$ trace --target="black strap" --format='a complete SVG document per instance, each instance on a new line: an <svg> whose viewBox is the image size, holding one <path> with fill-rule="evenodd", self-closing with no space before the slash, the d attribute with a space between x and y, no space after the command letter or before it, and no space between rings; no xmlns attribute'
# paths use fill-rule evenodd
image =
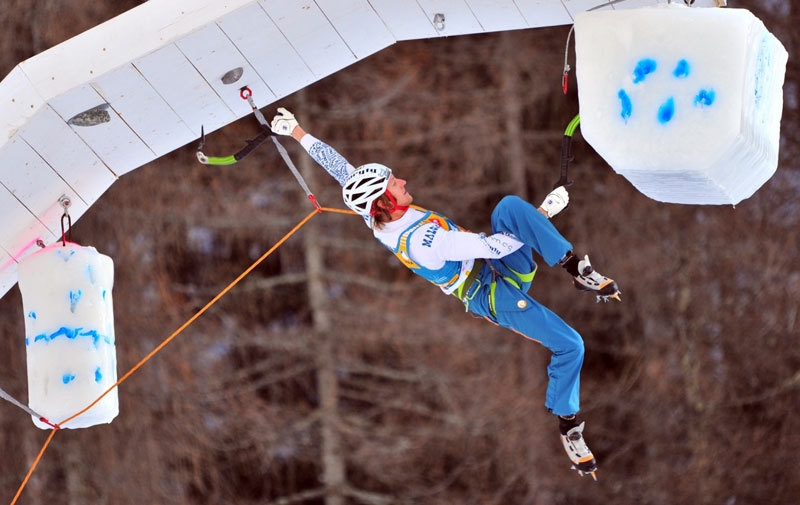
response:
<svg viewBox="0 0 800 505"><path fill-rule="evenodd" d="M477 278L484 264L484 260L480 258L476 258L474 261L473 266L469 274L465 280L462 284L453 294L457 297L463 301L472 285Z"/></svg>

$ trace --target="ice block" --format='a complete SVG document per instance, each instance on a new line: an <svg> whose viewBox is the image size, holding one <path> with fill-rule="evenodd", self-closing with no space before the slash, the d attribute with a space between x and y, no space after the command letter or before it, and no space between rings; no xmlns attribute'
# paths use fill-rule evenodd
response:
<svg viewBox="0 0 800 505"><path fill-rule="evenodd" d="M18 268L18 280L23 302L26 339L29 405L35 411L54 423L59 423L89 405L117 381L116 355L112 294L114 272L112 259L97 252L95 248L68 242L64 244L59 242L30 255L20 262ZM118 391L114 389L86 413L61 426L65 428L81 428L111 422L118 414ZM34 417L33 424L43 429L52 428Z"/></svg>
<svg viewBox="0 0 800 505"><path fill-rule="evenodd" d="M687 204L735 204L749 197L773 175L777 167L783 97L782 90L788 54L780 42L748 10L725 8L692 8L676 3L632 9L590 11L578 14L575 19L576 67L582 136L616 172L628 179L640 192L658 201Z"/></svg>

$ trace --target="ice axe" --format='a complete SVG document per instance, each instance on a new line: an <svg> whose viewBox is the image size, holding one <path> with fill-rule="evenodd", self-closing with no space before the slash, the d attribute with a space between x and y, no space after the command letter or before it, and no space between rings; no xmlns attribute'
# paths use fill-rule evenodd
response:
<svg viewBox="0 0 800 505"><path fill-rule="evenodd" d="M563 186L567 187L572 185L575 182L568 178L568 169L569 163L574 159L571 150L573 134L579 125L580 121L580 116L578 113L569 123L565 130L562 140L560 173L560 177L553 187L554 189Z"/></svg>

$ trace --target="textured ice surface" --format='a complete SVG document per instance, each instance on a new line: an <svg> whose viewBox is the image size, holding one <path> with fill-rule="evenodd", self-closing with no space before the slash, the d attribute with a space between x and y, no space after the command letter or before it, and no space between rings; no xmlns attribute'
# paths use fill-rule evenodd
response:
<svg viewBox="0 0 800 505"><path fill-rule="evenodd" d="M593 11L579 14L575 20L576 63L582 135L616 172L622 175L644 194L658 201L692 204L735 204L750 196L772 176L777 167L781 115L783 100L782 88L788 54L779 41L747 9L691 8L675 3L637 9Z"/></svg>
<svg viewBox="0 0 800 505"><path fill-rule="evenodd" d="M20 262L18 269L19 287L22 294L25 323L29 396L29 407L52 422L60 422L86 407L117 381L112 295L113 279L113 260L92 248L70 243L64 245L58 243L43 249ZM118 413L118 396L115 388L89 411L63 426L69 428L80 428L111 422ZM43 429L51 428L34 417L34 424Z"/></svg>

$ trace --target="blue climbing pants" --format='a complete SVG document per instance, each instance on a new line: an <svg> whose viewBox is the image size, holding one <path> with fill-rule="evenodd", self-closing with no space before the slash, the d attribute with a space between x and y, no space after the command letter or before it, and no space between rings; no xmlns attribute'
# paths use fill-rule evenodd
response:
<svg viewBox="0 0 800 505"><path fill-rule="evenodd" d="M540 343L553 353L548 368L548 381L545 406L556 415L569 415L577 413L579 409L580 372L583 363L584 347L582 337L557 315L528 295L531 277L518 275L534 272L537 267L531 255L534 250L550 266L555 266L573 246L559 233L549 220L531 204L515 196L506 196L498 203L491 216L493 233L504 232L512 234L526 245L513 253L498 260L487 261L466 294L468 310Z"/></svg>

